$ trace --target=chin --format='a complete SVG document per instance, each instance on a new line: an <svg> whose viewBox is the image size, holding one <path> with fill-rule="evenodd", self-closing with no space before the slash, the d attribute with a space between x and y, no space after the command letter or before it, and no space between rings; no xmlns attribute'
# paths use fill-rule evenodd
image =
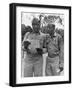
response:
<svg viewBox="0 0 73 90"><path fill-rule="evenodd" d="M38 33L40 31L36 30L35 29L35 33Z"/></svg>
<svg viewBox="0 0 73 90"><path fill-rule="evenodd" d="M36 32L34 33L40 33L38 32L40 31Z"/></svg>

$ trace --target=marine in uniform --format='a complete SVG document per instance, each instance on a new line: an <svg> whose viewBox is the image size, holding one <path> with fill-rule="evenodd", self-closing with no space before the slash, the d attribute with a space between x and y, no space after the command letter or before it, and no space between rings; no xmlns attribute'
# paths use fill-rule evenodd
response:
<svg viewBox="0 0 73 90"><path fill-rule="evenodd" d="M42 57L43 51L43 45L44 41L43 43L44 39L44 36L41 35L39 29L40 31L40 23L38 19L36 18L35 17L32 21L32 27L33 31L31 32L27 32L25 36L24 35L24 39L22 43L22 45L25 52L26 50L26 55L24 59L24 77L32 77L35 76L33 77L38 77L43 75L43 55Z"/></svg>
<svg viewBox="0 0 73 90"><path fill-rule="evenodd" d="M53 24L49 24L49 34L46 40L46 46L48 54L47 58L46 59L46 65L45 72L46 76L56 76L60 74L60 71L64 70L63 69L63 60L64 62L63 56L63 52L62 54L63 49L63 45L61 36L59 34L55 33L55 25Z"/></svg>

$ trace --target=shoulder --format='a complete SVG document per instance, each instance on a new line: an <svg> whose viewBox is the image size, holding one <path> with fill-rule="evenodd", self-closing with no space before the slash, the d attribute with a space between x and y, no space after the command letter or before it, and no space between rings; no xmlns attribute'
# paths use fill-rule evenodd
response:
<svg viewBox="0 0 73 90"><path fill-rule="evenodd" d="M45 37L45 34L41 32L40 33L40 37L43 38Z"/></svg>
<svg viewBox="0 0 73 90"><path fill-rule="evenodd" d="M32 34L29 32L27 32L24 37L24 38L28 38L29 34L30 35Z"/></svg>
<svg viewBox="0 0 73 90"><path fill-rule="evenodd" d="M26 36L30 35L30 32L28 32L24 35Z"/></svg>
<svg viewBox="0 0 73 90"><path fill-rule="evenodd" d="M50 35L49 34L45 34L41 32L40 31L40 35L43 37L49 37Z"/></svg>
<svg viewBox="0 0 73 90"><path fill-rule="evenodd" d="M59 34L57 33L56 33L56 37L60 39L63 37Z"/></svg>

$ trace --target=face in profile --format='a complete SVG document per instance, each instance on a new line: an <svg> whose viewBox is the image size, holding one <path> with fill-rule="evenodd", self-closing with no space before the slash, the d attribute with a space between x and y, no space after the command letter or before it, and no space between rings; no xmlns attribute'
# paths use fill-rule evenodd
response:
<svg viewBox="0 0 73 90"><path fill-rule="evenodd" d="M52 35L54 34L55 26L56 25L50 24L48 27L49 34Z"/></svg>

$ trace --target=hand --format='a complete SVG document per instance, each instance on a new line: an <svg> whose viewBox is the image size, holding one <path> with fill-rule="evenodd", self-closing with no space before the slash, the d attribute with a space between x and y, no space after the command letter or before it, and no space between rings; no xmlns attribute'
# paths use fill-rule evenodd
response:
<svg viewBox="0 0 73 90"><path fill-rule="evenodd" d="M27 49L28 49L28 47L31 43L28 41L24 41L24 48Z"/></svg>
<svg viewBox="0 0 73 90"><path fill-rule="evenodd" d="M64 67L64 63L60 62L59 65L60 72L63 71Z"/></svg>
<svg viewBox="0 0 73 90"><path fill-rule="evenodd" d="M40 48L36 48L38 54L42 55L43 54L43 50Z"/></svg>
<svg viewBox="0 0 73 90"><path fill-rule="evenodd" d="M37 51L34 47L31 46L33 45L29 45L28 48L30 52L31 53L33 54L38 52Z"/></svg>
<svg viewBox="0 0 73 90"><path fill-rule="evenodd" d="M63 67L59 67L61 73L62 70L63 72Z"/></svg>

